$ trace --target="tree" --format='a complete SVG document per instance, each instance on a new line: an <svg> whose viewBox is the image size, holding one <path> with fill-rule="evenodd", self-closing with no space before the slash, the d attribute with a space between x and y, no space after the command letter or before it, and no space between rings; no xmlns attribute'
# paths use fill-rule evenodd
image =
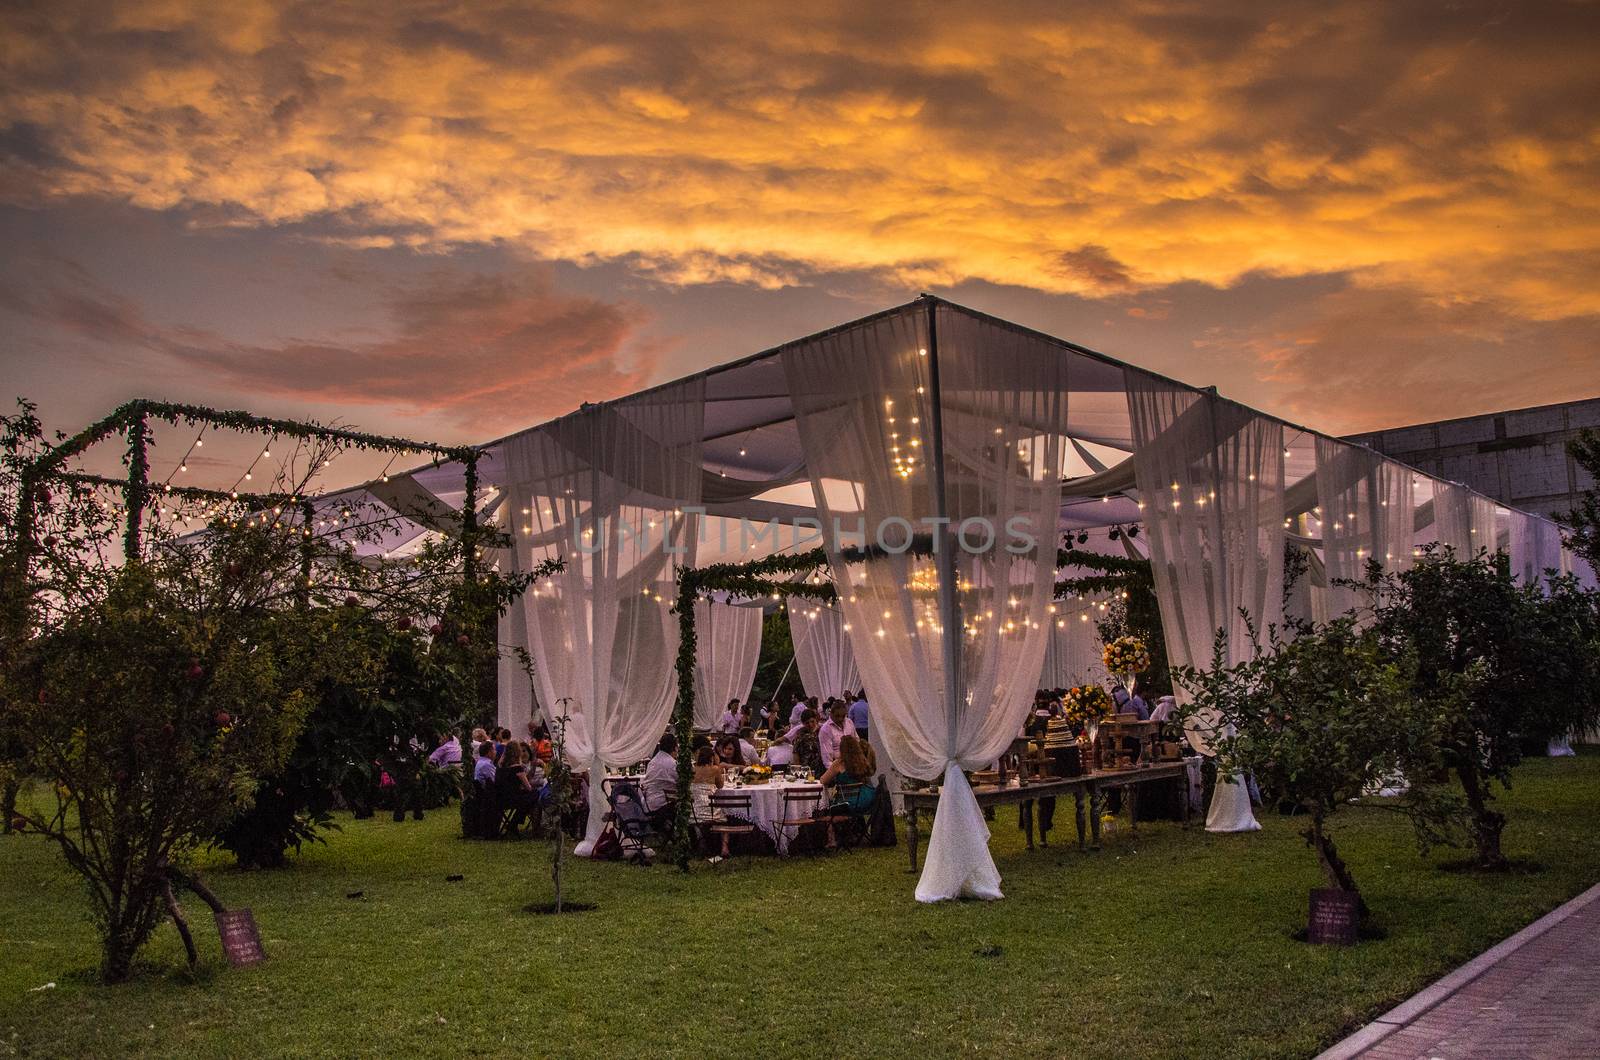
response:
<svg viewBox="0 0 1600 1060"><path fill-rule="evenodd" d="M1182 711L1211 731L1219 776L1253 774L1267 797L1286 801L1307 818L1302 835L1315 855L1327 886L1355 894L1362 919L1370 915L1355 879L1337 849L1327 823L1342 806L1401 772L1411 781L1410 791L1393 806L1411 818L1423 847L1448 837L1449 806L1427 782L1436 775L1435 724L1423 705L1406 695L1412 680L1410 659L1387 657L1377 636L1346 616L1320 627L1301 629L1288 641L1272 630L1253 658L1229 667L1220 640L1210 670L1180 667L1173 678L1190 693L1191 701Z"/></svg>
<svg viewBox="0 0 1600 1060"><path fill-rule="evenodd" d="M797 666L788 613L786 607L765 615L762 622L761 642L756 673L748 700L754 708L774 701L786 708L793 696L802 690L802 684Z"/></svg>
<svg viewBox="0 0 1600 1060"><path fill-rule="evenodd" d="M1159 607L1155 593L1152 569L1149 560L1090 552L1066 547L1058 551L1057 568L1075 568L1096 573L1056 581L1055 596L1059 599L1071 596L1108 595L1106 612L1094 623L1102 643L1109 643L1123 636L1135 636L1144 642L1151 654L1151 666L1141 675L1140 688L1147 697L1167 694L1173 691Z"/></svg>
<svg viewBox="0 0 1600 1060"><path fill-rule="evenodd" d="M225 607L195 609L175 581L134 562L120 571L106 597L78 610L58 627L26 644L9 686L35 689L31 705L22 695L11 698L12 716L29 750L29 759L52 782L53 806L21 812L29 827L58 843L69 866L85 880L102 945L101 977L112 983L128 977L134 956L159 921L171 865L249 800L260 775L280 767L291 747L308 702L301 691L290 688L278 656L257 646Z"/></svg>
<svg viewBox="0 0 1600 1060"><path fill-rule="evenodd" d="M1568 451L1578 465L1590 475L1595 483L1581 493L1579 504L1560 519L1568 531L1564 536L1566 547L1587 561L1593 570L1600 572L1600 431L1584 428L1568 445Z"/></svg>
<svg viewBox="0 0 1600 1060"><path fill-rule="evenodd" d="M1430 710L1440 721L1439 745L1443 764L1458 778L1468 808L1476 861L1481 868L1506 868L1501 842L1506 817L1492 808L1494 785L1508 788L1527 739L1541 740L1596 722L1598 685L1596 597L1579 589L1574 578L1558 578L1550 585L1548 598L1539 586L1516 585L1502 559L1483 553L1464 559L1429 545L1413 568L1396 574L1371 573L1375 628L1390 660L1414 659L1406 698Z"/></svg>

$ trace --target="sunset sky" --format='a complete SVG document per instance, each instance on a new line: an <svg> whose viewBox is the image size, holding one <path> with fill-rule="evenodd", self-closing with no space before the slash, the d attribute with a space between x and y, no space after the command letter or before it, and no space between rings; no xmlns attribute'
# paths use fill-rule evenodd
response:
<svg viewBox="0 0 1600 1060"><path fill-rule="evenodd" d="M23 1L0 21L0 350L8 390L37 399L51 424L72 428L137 395L324 418L448 441L481 440L933 291L1322 428L1339 432L1600 395L1600 11L1584 3L1204 2L907 4L306 2Z"/></svg>

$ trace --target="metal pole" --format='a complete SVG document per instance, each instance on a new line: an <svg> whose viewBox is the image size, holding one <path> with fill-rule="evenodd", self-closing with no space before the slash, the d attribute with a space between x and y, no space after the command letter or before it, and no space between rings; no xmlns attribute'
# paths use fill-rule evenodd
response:
<svg viewBox="0 0 1600 1060"><path fill-rule="evenodd" d="M945 681L944 691L947 722L947 755L953 760L956 756L956 745L961 703L964 697L964 676L961 665L961 639L962 625L957 591L955 555L957 536L948 521L937 322L937 302L929 297L926 302L928 335L929 387L931 394L930 420L933 437L932 471L935 514L939 520L935 543L935 559L938 575L938 592L943 629L941 635Z"/></svg>

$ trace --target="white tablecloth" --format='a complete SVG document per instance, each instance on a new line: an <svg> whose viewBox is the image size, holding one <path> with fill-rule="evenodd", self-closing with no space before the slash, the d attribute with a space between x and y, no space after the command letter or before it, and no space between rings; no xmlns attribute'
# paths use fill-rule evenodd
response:
<svg viewBox="0 0 1600 1060"><path fill-rule="evenodd" d="M722 793L750 796L749 820L772 837L780 855L785 853L789 841L798 830L794 827L780 828L779 823L785 816L784 791L804 791L817 793L817 800L809 805L797 804L789 811L807 817L814 816L817 809L826 807L828 803L825 789L815 782L798 782L777 781L766 784L723 788Z"/></svg>

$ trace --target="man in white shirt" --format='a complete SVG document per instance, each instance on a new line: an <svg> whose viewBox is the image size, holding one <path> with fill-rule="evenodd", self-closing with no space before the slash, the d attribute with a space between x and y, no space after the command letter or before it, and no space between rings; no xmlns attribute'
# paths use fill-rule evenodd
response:
<svg viewBox="0 0 1600 1060"><path fill-rule="evenodd" d="M822 725L818 734L822 764L826 768L832 765L833 760L837 756L840 742L845 735L856 736L857 732L854 725L847 717L847 708L843 700L835 699L830 702L829 713L829 720Z"/></svg>
<svg viewBox="0 0 1600 1060"><path fill-rule="evenodd" d="M672 802L676 795L678 774L675 756L677 745L675 736L670 732L662 736L657 751L648 763L641 785L641 794L646 810L653 812L663 809Z"/></svg>
<svg viewBox="0 0 1600 1060"><path fill-rule="evenodd" d="M791 729L795 726L800 724L802 715L804 710L808 709L808 703L804 695L798 695L795 702L789 711L788 724Z"/></svg>
<svg viewBox="0 0 1600 1060"><path fill-rule="evenodd" d="M740 727L741 720L740 711L740 701L735 697L728 704L719 721L719 731L723 733L737 733Z"/></svg>

